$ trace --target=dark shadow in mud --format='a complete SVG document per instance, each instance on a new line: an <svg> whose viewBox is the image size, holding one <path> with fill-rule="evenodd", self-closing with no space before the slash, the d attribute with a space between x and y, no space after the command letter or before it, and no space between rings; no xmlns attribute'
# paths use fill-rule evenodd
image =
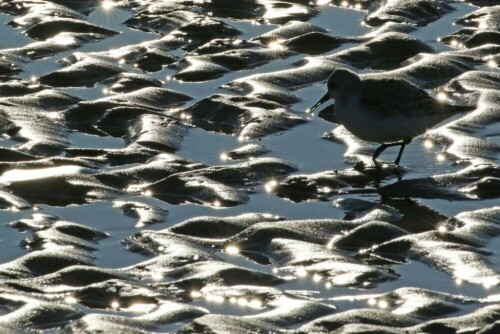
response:
<svg viewBox="0 0 500 334"><path fill-rule="evenodd" d="M419 233L435 229L437 224L447 219L447 217L429 207L410 198L404 199L387 199L381 198L380 204L386 205L396 209L400 212L402 216L400 220L392 222L391 223L411 233Z"/></svg>

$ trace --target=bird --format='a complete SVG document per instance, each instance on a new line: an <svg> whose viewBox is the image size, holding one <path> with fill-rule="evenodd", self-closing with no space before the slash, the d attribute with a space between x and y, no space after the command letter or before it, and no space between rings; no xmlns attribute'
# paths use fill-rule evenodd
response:
<svg viewBox="0 0 500 334"><path fill-rule="evenodd" d="M434 98L424 90L403 79L383 76L370 76L362 78L350 69L341 68L332 72L327 81L327 93L306 112L312 113L316 108L330 99L334 99L334 113L339 123L360 139L381 144L373 153L372 159L376 167L381 167L377 159L383 151L389 147L401 146L394 164L399 165L405 146L409 144L413 138L424 133L435 125L456 114L472 110L473 106L452 105L443 100Z"/></svg>

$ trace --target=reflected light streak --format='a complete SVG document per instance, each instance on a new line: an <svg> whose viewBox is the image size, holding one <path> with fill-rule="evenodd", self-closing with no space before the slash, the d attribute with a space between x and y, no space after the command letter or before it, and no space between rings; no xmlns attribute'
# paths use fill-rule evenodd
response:
<svg viewBox="0 0 500 334"><path fill-rule="evenodd" d="M151 274L151 278L156 281L159 281L163 279L164 277L162 273L158 272L154 272L152 273Z"/></svg>
<svg viewBox="0 0 500 334"><path fill-rule="evenodd" d="M496 277L488 277L483 280L483 287L486 289L488 289L494 286L499 284L500 282L500 280Z"/></svg>
<svg viewBox="0 0 500 334"><path fill-rule="evenodd" d="M47 42L51 42L61 46L68 46L72 45L77 44L77 41L75 37L62 33L47 39Z"/></svg>
<svg viewBox="0 0 500 334"><path fill-rule="evenodd" d="M37 213L32 215L32 219L36 222L42 222L47 220L52 218L49 216L44 215L46 214Z"/></svg>
<svg viewBox="0 0 500 334"><path fill-rule="evenodd" d="M326 186L325 187L319 188L318 191L319 193L323 193L328 194L332 192L332 189L330 187Z"/></svg>
<svg viewBox="0 0 500 334"><path fill-rule="evenodd" d="M136 313L148 313L152 311L152 310L156 308L156 304L151 304L139 303L135 303L137 304L133 304L126 310Z"/></svg>
<svg viewBox="0 0 500 334"><path fill-rule="evenodd" d="M223 296L215 295L208 295L204 298L209 302L219 303L217 304L219 304L224 302L224 298Z"/></svg>
<svg viewBox="0 0 500 334"><path fill-rule="evenodd" d="M16 169L10 170L2 174L0 178L0 183L7 183L19 181L33 180L52 177L57 176L78 174L84 169L79 166L60 166L58 167L54 167L39 169Z"/></svg>

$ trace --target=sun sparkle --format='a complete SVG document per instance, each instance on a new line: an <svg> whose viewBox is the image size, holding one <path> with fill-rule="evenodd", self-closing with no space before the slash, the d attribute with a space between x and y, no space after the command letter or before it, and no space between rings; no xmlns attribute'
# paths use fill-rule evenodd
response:
<svg viewBox="0 0 500 334"><path fill-rule="evenodd" d="M296 270L296 275L299 277L303 277L307 276L307 272L305 268L303 267L301 267Z"/></svg>
<svg viewBox="0 0 500 334"><path fill-rule="evenodd" d="M232 255L236 255L240 253L240 249L236 246L234 245L230 245L225 248L225 252Z"/></svg>
<svg viewBox="0 0 500 334"><path fill-rule="evenodd" d="M384 309L388 307L389 306L388 302L384 300L380 300L377 305L379 306L377 307Z"/></svg>
<svg viewBox="0 0 500 334"><path fill-rule="evenodd" d="M192 291L190 294L191 298L196 299L198 299L202 297L204 295L201 292L197 291Z"/></svg>
<svg viewBox="0 0 500 334"><path fill-rule="evenodd" d="M223 296L215 295L207 295L206 298L207 301L212 302L219 304L224 302L224 298Z"/></svg>
<svg viewBox="0 0 500 334"><path fill-rule="evenodd" d="M105 10L108 11L115 7L118 4L110 0L105 0L101 3L101 7Z"/></svg>
<svg viewBox="0 0 500 334"><path fill-rule="evenodd" d="M136 304L132 304L127 310L135 313L147 313L151 312L155 307L156 309L156 304L138 303L134 303Z"/></svg>
<svg viewBox="0 0 500 334"><path fill-rule="evenodd" d="M448 98L447 94L446 93L441 91L441 93L440 91L437 95L437 98L442 101L446 101Z"/></svg>
<svg viewBox="0 0 500 334"><path fill-rule="evenodd" d="M164 277L162 273L158 272L154 272L152 273L151 274L151 278L156 281L159 281L163 279Z"/></svg>
<svg viewBox="0 0 500 334"><path fill-rule="evenodd" d="M283 45L281 40L275 40L277 41L273 41L268 44L268 48L272 50L278 51L283 50L285 49L284 45Z"/></svg>
<svg viewBox="0 0 500 334"><path fill-rule="evenodd" d="M65 297L64 301L68 304L73 304L78 303L78 299L73 296L69 296Z"/></svg>
<svg viewBox="0 0 500 334"><path fill-rule="evenodd" d="M446 233L448 229L447 228L445 225L439 225L437 229L438 232L441 233Z"/></svg>
<svg viewBox="0 0 500 334"><path fill-rule="evenodd" d="M262 307L263 305L262 301L261 301L257 299L252 299L248 304L251 308L255 308L257 309Z"/></svg>

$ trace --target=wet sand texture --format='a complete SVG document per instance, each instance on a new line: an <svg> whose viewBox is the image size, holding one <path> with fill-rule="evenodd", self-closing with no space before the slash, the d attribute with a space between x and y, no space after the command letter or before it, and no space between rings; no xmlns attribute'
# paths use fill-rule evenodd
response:
<svg viewBox="0 0 500 334"><path fill-rule="evenodd" d="M500 268L498 264L500 228L500 7L495 0L356 0L255 0L169 1L139 0L119 1L0 0L0 333L333 333L500 333ZM371 159L377 144L360 140L339 123L332 103L323 105L317 117L304 112L325 94L328 75L342 67L358 73L362 79L404 79L445 103L462 106L463 111L438 124L407 146L399 167L391 163L397 151L389 149L381 155L382 168L375 168ZM394 92L376 91L390 101Z"/></svg>

